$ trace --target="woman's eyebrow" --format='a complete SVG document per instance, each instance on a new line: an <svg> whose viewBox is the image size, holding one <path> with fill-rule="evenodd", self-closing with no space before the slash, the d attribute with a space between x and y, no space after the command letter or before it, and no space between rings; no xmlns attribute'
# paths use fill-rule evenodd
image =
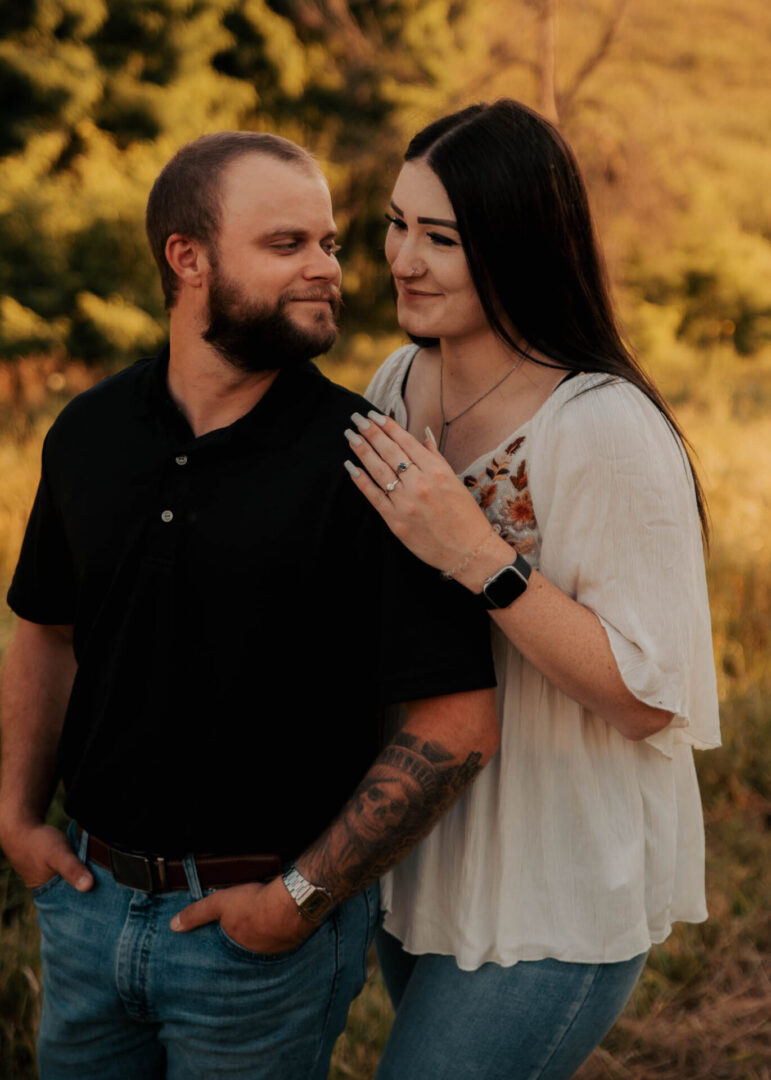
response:
<svg viewBox="0 0 771 1080"><path fill-rule="evenodd" d="M453 221L442 219L437 219L425 217L418 217L416 221L420 224L428 224L449 227L459 231L457 223Z"/></svg>
<svg viewBox="0 0 771 1080"><path fill-rule="evenodd" d="M459 232L459 228L456 222L450 220L425 217L417 217L417 223L423 224L437 225L452 228ZM391 199L390 205L393 210L402 217L404 217L404 213Z"/></svg>

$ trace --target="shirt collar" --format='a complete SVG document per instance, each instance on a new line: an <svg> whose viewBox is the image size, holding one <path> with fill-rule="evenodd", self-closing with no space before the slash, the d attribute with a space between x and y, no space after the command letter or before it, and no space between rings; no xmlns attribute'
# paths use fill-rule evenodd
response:
<svg viewBox="0 0 771 1080"><path fill-rule="evenodd" d="M167 383L169 348L167 344L157 356L137 362L143 366L138 379L136 407L139 415L157 420L175 435L175 441L194 442L198 447L210 443L240 442L267 447L285 447L295 441L312 416L328 381L311 361L281 369L277 377L263 396L251 410L227 427L209 433L194 440L190 428L171 397Z"/></svg>

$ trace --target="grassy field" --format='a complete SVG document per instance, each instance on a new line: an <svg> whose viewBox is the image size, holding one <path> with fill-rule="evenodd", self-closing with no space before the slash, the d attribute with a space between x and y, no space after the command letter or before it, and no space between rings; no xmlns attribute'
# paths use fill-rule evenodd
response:
<svg viewBox="0 0 771 1080"><path fill-rule="evenodd" d="M700 926L679 926L665 944L654 949L642 979L620 1023L579 1074L581 1080L771 1080L771 884L768 871L771 861L771 664L769 633L771 602L771 363L759 359L745 364L716 356L699 371L657 372L696 448L712 513L714 534L709 577L724 738L723 748L697 757L707 823L709 920ZM36 930L27 893L0 859L0 1078L23 1080L34 1078L33 1032L40 999ZM40 440L65 390L41 399L36 414L0 439L0 586L8 582L36 482ZM365 1080L373 1075L392 1016L374 964L367 987L352 1009L347 1029L336 1047L332 1080ZM338 380L361 389L370 355L385 353L363 340L353 347L353 360L326 368ZM10 615L0 612L0 650L12 632Z"/></svg>

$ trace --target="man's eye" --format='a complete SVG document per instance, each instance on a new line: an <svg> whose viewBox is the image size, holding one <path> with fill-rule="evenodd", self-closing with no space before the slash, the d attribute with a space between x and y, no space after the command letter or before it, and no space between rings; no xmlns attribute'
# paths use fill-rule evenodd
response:
<svg viewBox="0 0 771 1080"><path fill-rule="evenodd" d="M400 231L406 229L406 224L403 219L395 217L389 213L385 213L385 217L388 222Z"/></svg>
<svg viewBox="0 0 771 1080"><path fill-rule="evenodd" d="M298 248L299 244L298 240L288 240L273 245L273 249L281 252L294 251Z"/></svg>
<svg viewBox="0 0 771 1080"><path fill-rule="evenodd" d="M334 255L338 253L341 249L341 245L333 242L324 246L326 251L329 255Z"/></svg>

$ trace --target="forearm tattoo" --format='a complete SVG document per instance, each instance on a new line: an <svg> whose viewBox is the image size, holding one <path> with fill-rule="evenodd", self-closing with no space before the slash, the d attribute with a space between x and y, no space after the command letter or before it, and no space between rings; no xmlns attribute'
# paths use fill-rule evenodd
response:
<svg viewBox="0 0 771 1080"><path fill-rule="evenodd" d="M434 741L425 741L407 731L400 731L380 754L339 816L298 861L298 867L307 879L328 888L337 901L342 901L382 875L423 838L441 815L472 781L481 768L482 753L471 752L462 763L457 761L454 754Z"/></svg>

